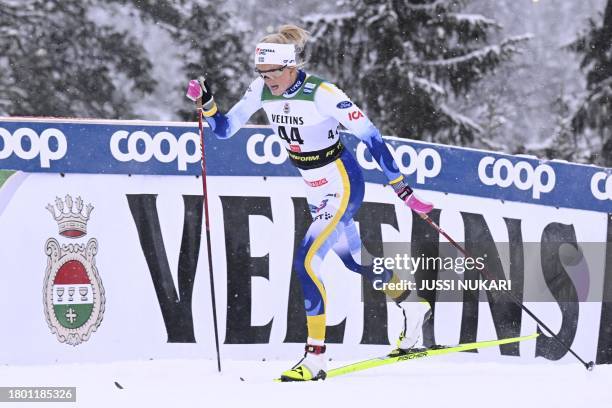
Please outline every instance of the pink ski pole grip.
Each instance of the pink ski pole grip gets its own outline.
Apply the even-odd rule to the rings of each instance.
[[[189,82],[186,95],[187,97],[195,102],[197,99],[202,97],[203,93],[200,85],[197,80],[194,79]]]
[[[433,208],[432,204],[420,199],[416,197],[414,193],[411,193],[405,200],[405,201],[409,208],[420,214],[426,214],[430,212]]]

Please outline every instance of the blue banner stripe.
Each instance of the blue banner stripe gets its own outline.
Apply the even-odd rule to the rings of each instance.
[[[75,121],[21,121],[6,119],[0,121],[0,168],[30,172],[112,174],[172,175],[201,175],[198,128],[196,124],[159,123]],[[388,137],[387,142],[406,179],[414,188],[550,206],[598,211],[612,213],[612,169],[554,161],[418,142]],[[217,140],[207,127],[205,131],[207,171],[210,176],[299,176],[298,171],[289,163],[280,141],[269,127],[246,127],[229,140]],[[367,182],[384,184],[387,180],[372,159],[364,144],[351,134],[343,133],[342,138],[345,146],[353,152],[362,168]]]

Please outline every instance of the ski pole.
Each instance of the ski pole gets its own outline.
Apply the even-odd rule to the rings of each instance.
[[[502,293],[505,293],[514,303],[518,305],[535,321],[542,327],[561,345],[583,364],[583,365],[588,371],[592,371],[595,365],[593,361],[586,362],[561,339],[544,323],[511,292],[503,289]],[[467,258],[473,258],[467,251],[456,242],[439,226],[426,214],[419,213],[419,216],[440,234],[446,238],[449,242]],[[485,266],[480,272],[488,280],[494,280]]]
[[[202,99],[200,96],[196,102],[198,117],[199,130],[200,134],[201,152],[202,181],[203,187],[203,204],[205,217],[206,239],[209,272],[211,295],[212,309],[214,329],[218,371],[221,372],[221,364],[219,342],[216,305],[214,283],[212,256],[209,219],[207,187],[206,166],[204,144],[203,119]]]

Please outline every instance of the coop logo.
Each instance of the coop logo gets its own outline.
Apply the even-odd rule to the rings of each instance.
[[[280,140],[274,135],[267,136],[262,134],[256,133],[249,138],[246,144],[246,149],[247,155],[252,162],[256,164],[264,164],[268,163],[275,164],[283,164],[287,159],[288,155]]]
[[[480,160],[478,167],[478,174],[482,183],[488,186],[492,186],[496,185],[502,188],[507,188],[513,185],[520,190],[531,190],[533,199],[539,199],[542,193],[547,193],[553,190],[556,182],[556,176],[553,168],[545,164],[541,164],[534,168],[528,161],[520,161],[514,164],[509,160],[505,158],[496,159],[491,156],[486,156]]]
[[[421,149],[418,153],[411,145],[401,145],[396,148],[387,143],[387,146],[398,166],[399,171],[403,174],[410,175],[416,173],[417,183],[421,184],[425,183],[425,178],[432,178],[438,176],[442,167],[442,161],[440,155],[436,150],[429,148]],[[372,159],[367,159],[365,153],[368,147],[363,143],[359,143],[356,150],[356,154],[358,162],[365,170],[381,169],[377,163]]]
[[[599,200],[612,200],[612,175],[602,171],[595,173],[591,179],[591,191],[594,197]]]
[[[39,157],[41,168],[49,168],[51,161],[62,159],[65,155],[67,151],[67,143],[65,135],[59,130],[54,128],[45,129],[39,136],[35,131],[29,128],[18,128],[12,133],[6,129],[0,127],[0,159],[5,159],[9,157],[13,154],[17,157],[24,160],[31,160]],[[55,140],[56,148],[52,150],[51,139]],[[28,140],[29,147],[24,147],[24,140]]]
[[[132,133],[124,130],[119,130],[112,134],[110,141],[110,147],[113,157],[119,161],[124,162],[134,161],[139,162],[147,162],[153,158],[162,163],[170,163],[176,161],[178,170],[184,172],[187,168],[187,164],[197,163],[201,160],[200,142],[198,134],[191,132],[184,133],[177,139],[172,133],[164,131],[156,134],[152,137],[147,133],[143,131],[136,131]]]

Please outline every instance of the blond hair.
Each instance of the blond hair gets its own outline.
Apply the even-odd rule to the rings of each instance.
[[[295,25],[288,24],[279,26],[276,33],[265,35],[259,42],[283,44],[294,44],[296,48],[296,56],[301,60],[298,64],[300,67],[304,65],[304,51],[306,43],[310,37],[310,33],[304,29]]]

